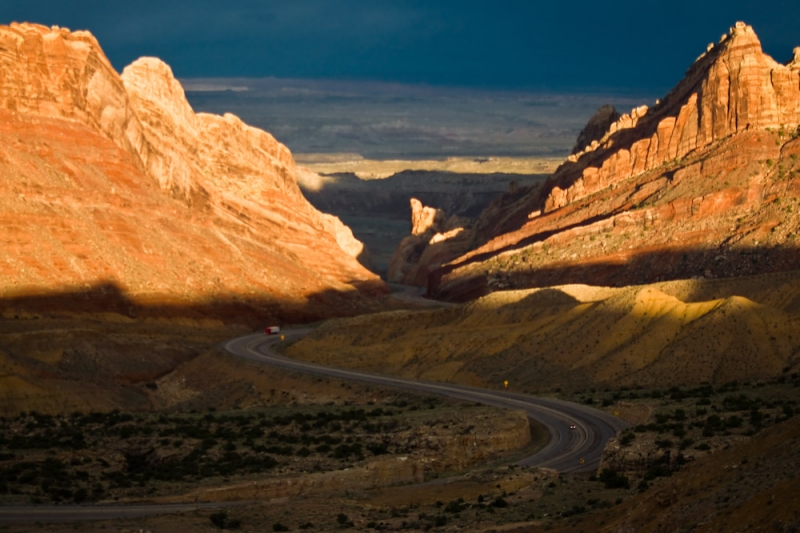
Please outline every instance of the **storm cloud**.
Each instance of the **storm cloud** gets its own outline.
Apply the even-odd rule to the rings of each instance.
[[[800,2],[735,0],[705,2],[624,0],[612,3],[583,0],[556,2],[461,0],[294,0],[290,1],[250,0],[196,0],[119,2],[67,0],[28,0],[0,5],[0,22],[25,21],[90,30],[97,36],[115,67],[120,69],[141,55],[159,56],[170,64],[179,77],[259,77],[361,79],[457,86],[571,90],[650,90],[670,87],[710,41],[714,41],[739,19],[755,26],[767,52],[780,61],[788,59],[793,47],[800,45],[796,22],[800,17]]]

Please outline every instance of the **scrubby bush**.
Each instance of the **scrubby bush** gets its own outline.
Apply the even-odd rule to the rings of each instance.
[[[625,476],[620,474],[614,470],[605,468],[598,477],[598,480],[604,484],[607,489],[629,488],[630,484],[629,479]]]

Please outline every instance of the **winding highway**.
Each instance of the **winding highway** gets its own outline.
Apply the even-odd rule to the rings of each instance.
[[[224,344],[225,350],[234,355],[250,360],[282,368],[342,379],[471,401],[497,407],[523,410],[546,428],[550,436],[547,444],[533,455],[518,462],[519,466],[550,468],[562,472],[595,471],[599,466],[604,446],[616,433],[629,426],[626,422],[609,414],[587,406],[551,398],[543,398],[499,390],[484,389],[453,384],[407,379],[372,373],[324,366],[289,358],[276,353],[272,348],[282,340],[277,336],[266,336],[262,334],[253,334],[230,340]],[[286,338],[299,338],[309,333],[311,329],[298,329],[284,332]]]
[[[280,336],[266,336],[260,333],[245,336],[227,341],[224,345],[225,350],[234,355],[253,361],[277,367],[347,380],[476,402],[495,407],[523,410],[547,429],[550,437],[546,445],[531,456],[516,462],[522,466],[551,468],[561,472],[593,471],[598,468],[604,446],[611,437],[629,425],[623,421],[601,411],[582,405],[550,398],[542,398],[505,391],[475,388],[453,384],[413,380],[365,372],[324,366],[288,358],[275,352],[272,348],[281,341]],[[221,502],[215,503],[181,504],[71,506],[0,506],[0,524],[81,521],[139,517],[240,505],[247,502]],[[312,329],[295,329],[283,333],[287,338],[298,338],[309,333]]]

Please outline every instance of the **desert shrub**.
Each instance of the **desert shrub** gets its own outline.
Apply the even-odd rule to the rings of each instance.
[[[582,506],[574,505],[572,508],[561,512],[561,516],[565,518],[568,517],[583,513],[586,511],[586,508]]]
[[[369,451],[374,455],[380,455],[389,453],[387,445],[382,443],[371,443],[366,446]]]
[[[669,389],[670,397],[672,400],[679,401],[684,399],[688,397],[689,393],[683,390],[679,387],[674,386]]]
[[[662,425],[669,421],[672,417],[673,416],[667,413],[656,413],[655,416],[656,420],[656,424],[661,425]]]
[[[658,477],[668,477],[672,475],[672,472],[667,465],[662,463],[651,466],[647,471],[644,476],[644,481],[649,481],[654,479]]]
[[[343,528],[354,527],[354,523],[349,519],[347,515],[341,513],[337,515],[337,522],[339,526]]]
[[[495,498],[495,499],[491,504],[492,507],[503,508],[508,507],[509,503],[503,498],[499,496]]]
[[[451,513],[458,513],[462,511],[466,506],[462,497],[457,500],[452,500],[445,506],[444,511]]]
[[[629,480],[626,476],[620,474],[614,470],[605,468],[598,476],[598,480],[604,484],[606,488],[610,489],[625,488],[629,488],[630,485]]]
[[[743,421],[740,416],[731,416],[726,418],[724,422],[725,426],[729,428],[741,428]]]
[[[341,444],[333,450],[333,457],[340,459],[348,459],[351,455],[360,456],[362,452],[362,445],[359,443],[354,443],[349,445],[347,444]]]

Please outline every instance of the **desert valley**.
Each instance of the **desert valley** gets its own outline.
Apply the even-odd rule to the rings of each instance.
[[[319,85],[294,80],[178,79],[165,61],[144,56],[117,72],[93,33],[27,22],[0,27],[0,531],[403,531],[636,532],[799,531],[800,511],[800,47],[782,64],[765,53],[754,28],[740,21],[702,53],[670,91],[648,106],[628,94],[629,112],[589,97],[522,96],[508,91],[492,103],[480,92],[365,84]],[[308,118],[294,127],[285,108],[275,127],[304,151],[294,153],[264,129],[263,103],[286,97]],[[329,125],[337,105],[352,117],[347,128]],[[477,125],[486,122],[493,133],[482,142]],[[423,127],[411,128],[396,116],[413,116]],[[539,112],[541,123],[522,115]]]

